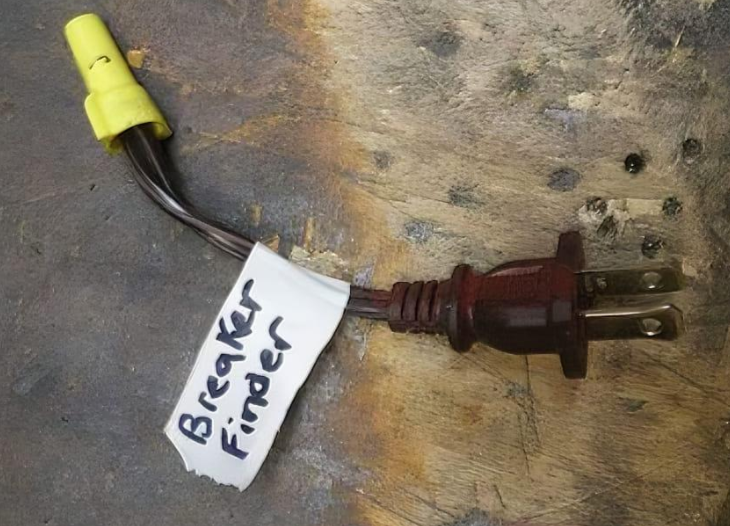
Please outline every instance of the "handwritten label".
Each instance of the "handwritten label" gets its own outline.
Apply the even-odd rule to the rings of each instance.
[[[193,369],[165,431],[182,457],[187,469],[243,490],[251,484],[264,461],[294,398],[311,371],[320,353],[331,338],[339,323],[349,296],[349,284],[301,268],[280,257],[261,244],[257,244],[246,262],[242,272],[222,308],[200,351]]]

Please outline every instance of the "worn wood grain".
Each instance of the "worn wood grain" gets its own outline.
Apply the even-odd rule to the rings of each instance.
[[[359,448],[361,428],[348,433],[349,450],[374,471],[369,483],[352,497],[368,524],[457,524],[474,509],[486,513],[472,524],[709,524],[727,521],[719,510],[727,496],[728,456],[725,438],[729,399],[727,385],[727,235],[712,226],[726,213],[727,173],[723,166],[727,129],[727,4],[672,2],[630,3],[575,1],[402,3],[374,1],[345,4],[325,0],[329,16],[310,23],[337,59],[327,83],[341,96],[342,118],[352,138],[371,152],[372,165],[352,185],[373,195],[373,215],[385,217],[388,233],[407,247],[394,259],[389,242],[381,246],[374,273],[378,286],[400,279],[443,277],[454,264],[465,261],[484,269],[510,259],[552,253],[558,232],[579,227],[588,241],[589,260],[596,266],[678,261],[688,275],[690,287],[680,301],[688,316],[688,335],[676,345],[606,343],[593,345],[589,380],[575,385],[561,379],[557,359],[505,357],[483,347],[461,357],[430,337],[397,336],[378,326],[371,330],[360,379],[348,400],[345,413],[369,414],[378,453]],[[622,160],[634,151],[649,160],[639,175],[626,173]],[[608,213],[592,213],[586,203],[597,197],[610,202]],[[652,252],[645,239],[661,239],[661,249]],[[682,202],[680,214],[665,204]]]
[[[0,28],[5,76],[0,84],[0,161],[4,190],[0,206],[3,294],[0,411],[0,522],[4,524],[288,524],[460,526],[730,524],[730,435],[728,238],[730,2],[723,0],[409,0],[288,0],[37,2],[4,0]],[[199,341],[239,267],[153,208],[131,183],[122,160],[108,158],[91,139],[81,112],[81,89],[60,38],[62,21],[87,8],[101,12],[125,48],[144,52],[135,72],[157,99],[177,132],[170,147],[184,175],[184,192],[206,212],[258,239],[276,238],[279,252],[315,269],[381,288],[401,279],[443,278],[462,261],[484,270],[507,260],[552,254],[559,232],[580,228],[592,266],[670,263],[681,265],[689,282],[679,301],[687,316],[688,334],[676,344],[606,342],[592,345],[589,378],[580,384],[564,381],[556,358],[505,356],[482,346],[459,356],[441,338],[392,334],[381,324],[347,319],[299,396],[258,479],[245,494],[188,475],[160,431],[186,377]],[[633,151],[647,159],[644,171],[630,175],[622,162]]]

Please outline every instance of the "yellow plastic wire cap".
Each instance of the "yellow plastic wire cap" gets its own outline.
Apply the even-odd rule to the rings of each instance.
[[[151,124],[157,139],[164,139],[170,136],[172,132],[160,110],[146,91],[136,80],[106,25],[97,14],[85,14],[72,19],[65,25],[64,34],[72,53],[77,67],[82,77],[88,93],[84,104],[86,112],[96,137],[110,153],[118,152],[121,148],[117,136],[131,127],[143,124]]]

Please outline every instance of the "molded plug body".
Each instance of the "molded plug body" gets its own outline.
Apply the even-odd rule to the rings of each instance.
[[[650,294],[673,292],[681,287],[680,276],[671,268],[632,270],[584,271],[584,258],[581,236],[576,232],[561,234],[556,257],[510,262],[482,275],[466,264],[456,267],[451,278],[441,282],[396,283],[392,289],[388,309],[389,326],[396,332],[417,332],[446,333],[454,350],[467,351],[476,342],[482,342],[496,349],[514,354],[559,354],[564,375],[569,378],[584,378],[586,374],[588,341],[602,339],[652,338],[675,339],[682,330],[682,313],[671,304],[655,303],[597,309],[592,309],[600,295],[624,299]]]

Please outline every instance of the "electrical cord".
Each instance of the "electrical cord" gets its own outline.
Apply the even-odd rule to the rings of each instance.
[[[191,228],[208,241],[228,253],[242,260],[247,258],[254,246],[254,242],[221,225],[203,217],[190,203],[186,202],[174,188],[173,184],[178,179],[177,174],[169,160],[159,140],[156,139],[150,127],[144,125],[133,127],[118,136],[134,169],[135,179],[147,195],[165,211]]]
[[[134,169],[135,180],[147,195],[166,212],[190,227],[203,238],[227,253],[243,261],[250,255],[255,243],[249,239],[225,226],[208,219],[182,196],[174,186],[179,179],[178,172],[170,161],[161,142],[155,136],[153,129],[148,125],[133,126],[119,135],[119,139]],[[374,319],[388,319],[388,304],[391,295],[389,291],[370,290],[352,286],[346,312],[352,315]]]

